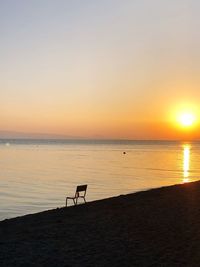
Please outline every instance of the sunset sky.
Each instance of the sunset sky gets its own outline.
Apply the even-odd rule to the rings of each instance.
[[[63,0],[0,0],[0,131],[12,131],[32,133],[47,133],[88,138],[164,139],[184,139],[200,138],[200,129],[198,121],[200,117],[200,74],[200,36],[199,32],[200,24],[200,1],[195,0]],[[195,115],[195,125],[189,128],[180,126],[177,120],[178,113],[191,112]]]

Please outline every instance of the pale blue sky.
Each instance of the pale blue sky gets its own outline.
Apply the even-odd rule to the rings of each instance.
[[[147,121],[148,123],[165,122],[169,109],[173,109],[176,104],[189,101],[197,105],[200,94],[199,86],[200,38],[199,32],[200,24],[199,12],[200,8],[200,2],[196,0],[120,0],[53,0],[0,0],[0,70],[1,74],[0,85],[0,110],[1,130],[9,130],[41,132],[52,132],[73,135],[113,137],[137,137],[141,132],[135,133],[139,123]]]

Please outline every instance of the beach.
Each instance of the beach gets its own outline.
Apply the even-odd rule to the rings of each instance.
[[[15,266],[57,266],[61,267],[68,266],[199,266],[200,258],[199,250],[200,246],[200,182],[195,182],[172,186],[126,195],[90,202],[86,204],[73,207],[55,209],[39,213],[2,221],[0,223],[0,266],[4,267]]]

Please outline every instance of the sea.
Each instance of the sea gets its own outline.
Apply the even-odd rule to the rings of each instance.
[[[140,141],[118,140],[22,140],[0,139],[0,220],[6,219],[50,209],[64,207],[66,196],[73,196],[77,185],[87,184],[88,186],[86,197],[87,202],[146,190],[159,187],[190,182],[195,181],[200,179],[200,142],[160,141]]]

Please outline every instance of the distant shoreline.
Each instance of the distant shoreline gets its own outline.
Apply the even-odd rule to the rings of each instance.
[[[20,142],[26,141],[27,142],[63,142],[68,143],[72,142],[85,143],[95,143],[99,144],[103,143],[108,144],[106,143],[120,144],[120,143],[124,144],[128,143],[127,144],[133,143],[131,144],[140,143],[186,143],[184,142],[199,143],[200,141],[200,140],[159,140],[153,139],[147,140],[137,139],[139,140],[133,139],[103,139],[75,138],[27,138],[1,138],[0,136],[0,143],[7,141]]]
[[[81,136],[77,136],[65,135],[53,133],[30,133],[22,132],[4,131],[0,131],[0,140],[39,140],[66,141],[86,141],[91,142],[89,141],[96,142],[199,142],[200,140],[200,139],[191,139],[185,140],[177,138],[178,139],[174,139],[160,138],[162,139],[146,138],[142,139],[140,138],[132,139],[125,137],[116,138],[100,136],[96,135],[97,136],[91,136],[87,137]]]

